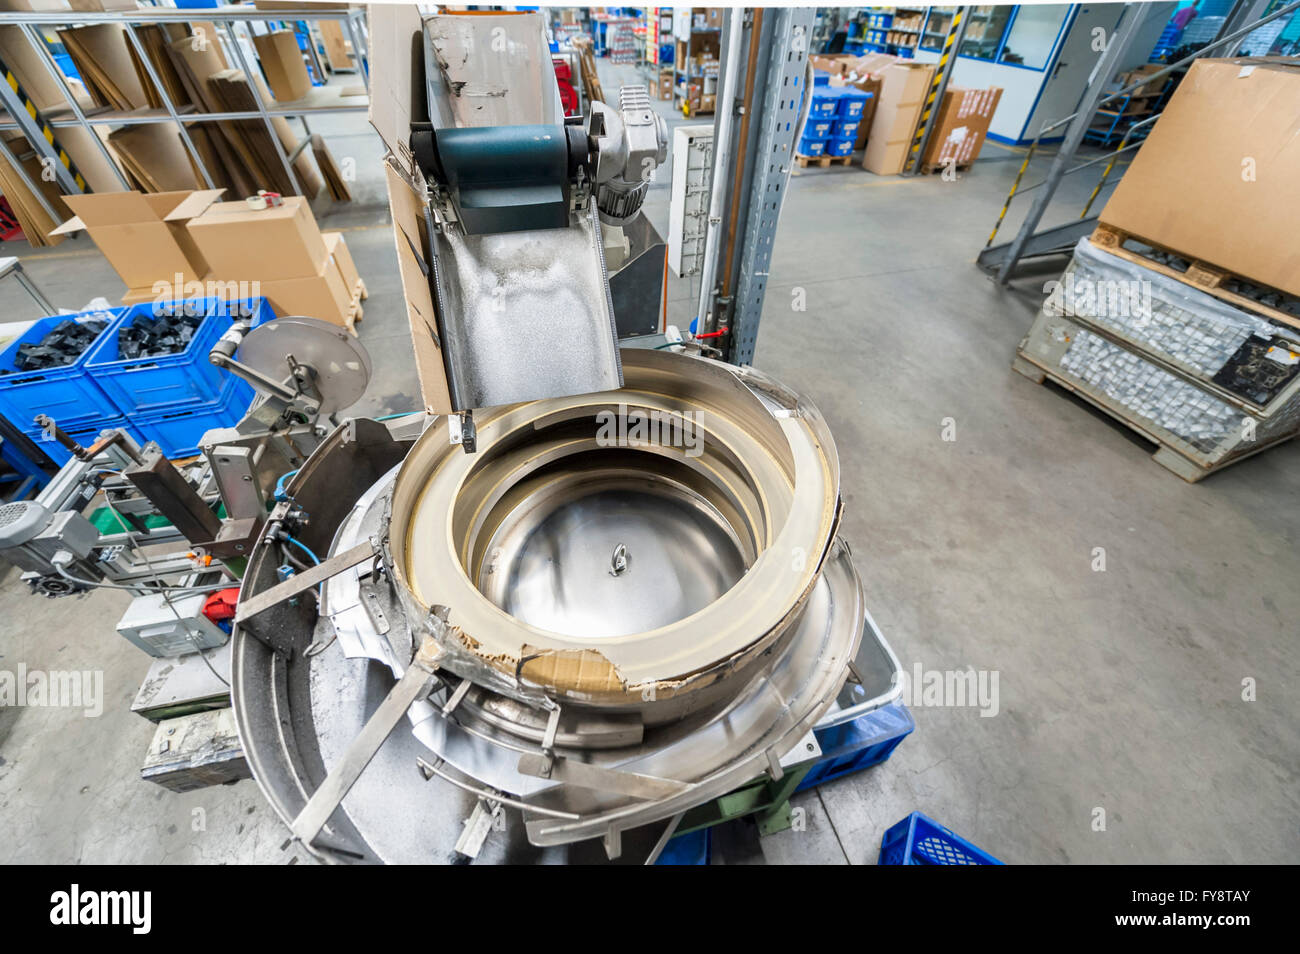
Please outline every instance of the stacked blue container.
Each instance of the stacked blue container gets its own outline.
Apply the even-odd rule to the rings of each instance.
[[[852,154],[862,116],[871,94],[853,87],[838,87],[837,92],[835,119],[826,147],[826,154],[834,156],[847,156]]]
[[[108,334],[92,347],[87,364],[88,372],[118,410],[145,439],[157,441],[167,457],[183,457],[198,453],[198,441],[208,429],[233,426],[243,416],[254,396],[253,389],[240,378],[209,363],[209,350],[236,320],[247,319],[255,326],[274,316],[265,298],[231,301],[214,297],[180,302],[142,304],[128,308]],[[126,359],[120,357],[118,331],[145,317],[157,317],[179,313],[203,318],[185,349],[179,353]]]
[[[55,421],[63,430],[83,444],[92,442],[101,430],[122,425],[124,421],[108,397],[87,372],[88,357],[100,343],[112,335],[121,309],[83,312],[79,314],[52,316],[38,320],[0,354],[0,377],[0,413],[30,438],[56,463],[61,464],[69,459],[70,453],[44,434],[34,421],[37,414],[45,414]],[[106,322],[106,327],[90,346],[73,362],[64,366],[31,371],[17,371],[16,359],[21,345],[42,341],[55,326],[70,320],[80,322],[95,320]]]
[[[825,85],[815,85],[813,89],[812,100],[807,119],[797,147],[797,155],[812,157],[822,156],[826,153],[828,141],[837,112],[842,89]]]

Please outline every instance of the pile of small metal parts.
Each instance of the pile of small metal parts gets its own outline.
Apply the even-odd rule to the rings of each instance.
[[[119,360],[129,360],[180,353],[186,349],[203,320],[203,316],[188,316],[182,313],[158,315],[154,317],[142,316],[118,329],[118,342]]]
[[[1079,329],[1061,360],[1060,367],[1134,412],[1187,441],[1201,451],[1211,452],[1240,425],[1241,413],[1226,403],[1136,355],[1084,329]]]
[[[69,320],[61,322],[52,329],[38,342],[29,342],[18,346],[13,369],[0,369],[0,374],[36,371],[66,366],[74,363],[107,327],[108,320],[91,319],[81,322]]]
[[[1150,294],[1145,302],[1131,302],[1135,307],[1114,309],[1098,305],[1097,296],[1090,302],[1083,302],[1081,296],[1070,292],[1077,288],[1122,288],[1133,283],[1122,280],[1132,274],[1097,265],[1077,254],[1066,274],[1074,274],[1074,283],[1063,282],[1070,311],[1102,326],[1111,328],[1159,353],[1167,355],[1207,376],[1214,376],[1252,335],[1267,340],[1277,331],[1268,321],[1242,310],[1205,304],[1201,294],[1176,295],[1172,281],[1149,281]]]

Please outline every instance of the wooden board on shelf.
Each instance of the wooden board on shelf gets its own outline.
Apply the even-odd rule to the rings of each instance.
[[[115,154],[136,180],[143,184],[150,193],[202,189],[201,181],[196,173],[189,155],[174,124],[168,123],[124,126],[110,134],[108,141]]]
[[[33,155],[21,162],[26,181],[4,157],[0,157],[0,191],[9,202],[29,244],[34,248],[56,245],[65,239],[63,235],[48,235],[62,222],[51,218],[29,186],[29,182],[35,184],[52,208],[65,219],[71,214],[64,203],[56,183],[47,181],[42,177],[40,158]],[[30,144],[20,133],[8,131],[2,133],[9,149],[15,156],[22,156],[32,152]]]
[[[323,175],[332,197],[337,201],[352,201],[352,195],[349,187],[332,155],[325,144],[323,137],[314,133],[311,137],[311,149]]]

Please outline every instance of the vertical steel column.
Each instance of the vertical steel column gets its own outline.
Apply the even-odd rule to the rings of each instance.
[[[361,32],[358,28],[357,20],[350,12],[344,19],[352,47],[356,71],[361,74],[368,95],[370,91],[370,80],[368,68],[368,53],[360,41]]]
[[[730,352],[727,359],[736,364],[752,364],[776,232],[789,181],[804,100],[811,95],[808,55],[816,9],[809,7],[766,7],[761,36],[752,36],[750,42],[763,42],[767,51],[760,47],[753,101],[745,108],[758,111],[749,123],[757,141],[749,154],[748,171],[751,186],[743,192],[746,206],[741,210],[740,261],[730,317]],[[728,183],[714,183],[714,188],[726,188]]]
[[[1042,190],[1036,198],[1010,247],[997,275],[998,284],[1005,284],[1023,252],[1025,245],[1036,229],[1091,122],[1099,102],[1106,97],[1106,86],[1143,22],[1150,8],[1150,3],[1130,4],[1125,10],[1116,33],[1112,36],[1091,75],[1080,105],[1053,160]]]
[[[1239,0],[1225,18],[1215,39],[1227,36],[1264,17],[1271,0]],[[1242,45],[1250,37],[1248,33],[1239,40],[1226,44],[1217,56],[1228,57],[1235,56]]]
[[[38,56],[47,72],[59,85],[73,114],[81,124],[97,146],[124,190],[130,190],[131,186],[104,142],[86,122],[86,117],[64,75],[54,59],[52,54],[34,24],[24,23],[19,25],[31,46],[38,52]]]
[[[915,175],[920,173],[925,153],[938,120],[944,94],[957,60],[957,56],[964,38],[969,20],[969,7],[957,7],[953,15],[936,71],[909,154],[905,175]]]
[[[250,68],[246,57],[235,30],[233,22],[227,21],[222,23],[241,69],[247,79],[249,87],[274,148],[290,184],[297,195],[304,195],[303,190],[282,147],[259,87],[260,74],[254,73]]]
[[[184,145],[208,189],[216,187],[185,125],[181,120],[172,101],[151,60],[138,37],[135,24],[124,21],[126,35],[137,57],[145,69],[165,109],[177,128]]]
[[[47,139],[47,125],[37,116],[34,108],[30,111],[17,90],[4,78],[0,78],[0,104],[18,126],[34,151],[41,157],[44,165],[53,169],[56,180],[65,194],[75,195],[84,191],[72,171],[64,165],[57,146],[53,143],[53,133],[51,128]],[[53,220],[58,221],[59,217],[55,215]]]

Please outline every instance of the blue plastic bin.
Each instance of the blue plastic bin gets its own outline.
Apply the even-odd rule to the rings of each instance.
[[[1003,865],[1001,861],[919,812],[914,812],[888,830],[882,840],[878,865]]]
[[[809,121],[818,118],[832,119],[836,117],[841,91],[837,88],[829,87],[814,87],[813,98],[809,114]]]
[[[667,843],[655,862],[655,866],[708,865],[710,856],[710,828],[705,828],[673,837]]]
[[[813,74],[814,78],[814,86],[819,87],[828,86],[830,77],[829,72],[821,70],[814,70]]]
[[[870,97],[870,93],[851,87],[841,87],[839,91],[836,116],[841,119],[857,119],[861,117],[864,111],[866,103]]]
[[[841,138],[831,137],[826,142],[825,154],[831,156],[839,157],[851,155],[854,150],[855,138]]]
[[[897,747],[915,728],[915,722],[906,706],[900,702],[895,702],[849,721],[825,727],[815,727],[813,731],[823,755],[801,782],[797,791],[809,789],[833,779],[859,771],[886,761]]]
[[[124,429],[142,446],[146,442],[133,424],[124,417],[119,416],[78,424],[60,424],[60,429],[84,447],[89,447],[103,430]],[[40,428],[33,427],[24,429],[24,433],[55,463],[60,466],[66,464],[72,457],[72,453],[56,440],[46,435]]]
[[[207,405],[220,401],[230,373],[210,363],[208,355],[212,347],[237,319],[247,318],[256,325],[272,317],[272,312],[266,298],[232,301],[215,298],[205,298],[177,302],[140,304],[128,308],[109,334],[96,343],[89,356],[86,366],[88,374],[108,396],[119,413],[128,415],[151,414]],[[185,350],[174,354],[120,360],[118,332],[143,318],[175,313],[181,310],[188,314],[205,316]]]
[[[813,157],[822,156],[825,152],[827,139],[811,138],[805,136],[800,139],[797,151],[798,155]]]
[[[114,334],[114,324],[121,309],[42,318],[0,353],[0,368],[14,373],[0,374],[0,413],[20,429],[33,428],[36,415],[45,413],[61,425],[85,423],[117,416],[119,412],[103,390],[87,375],[86,368],[88,357],[105,338]],[[20,345],[39,342],[52,328],[67,320],[83,320],[91,318],[107,321],[107,328],[73,363],[60,367],[34,371],[15,371],[15,361]]]
[[[861,119],[840,119],[833,122],[827,135],[832,138],[847,138],[856,139],[861,123]]]
[[[255,392],[250,385],[238,377],[229,375],[218,402],[177,410],[132,415],[129,419],[145,440],[156,441],[167,458],[194,457],[199,451],[199,442],[205,432],[215,428],[232,427],[241,419],[251,403]]]
[[[813,140],[820,140],[828,138],[832,133],[833,128],[835,124],[833,120],[827,119],[810,119],[807,121],[801,137]]]

